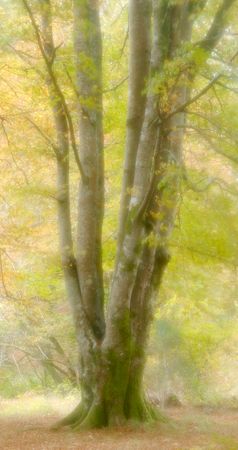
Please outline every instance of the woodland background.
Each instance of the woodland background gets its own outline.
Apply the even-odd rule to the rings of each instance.
[[[213,55],[209,66],[204,65],[202,52],[196,52],[197,65],[202,67],[195,83],[198,90],[216,73],[223,69],[225,75],[195,105],[189,120],[185,146],[185,171],[181,174],[179,214],[170,244],[173,256],[166,272],[151,337],[146,374],[147,390],[156,392],[162,404],[171,393],[183,403],[238,406],[237,326],[238,207],[238,181],[237,162],[238,123],[237,104],[238,82],[237,62],[230,67],[226,62],[237,49],[238,24],[234,15],[231,25]],[[1,172],[0,213],[0,397],[10,398],[29,393],[40,394],[52,392],[63,396],[77,389],[77,352],[71,315],[65,298],[58,245],[55,182],[55,167],[54,154],[43,135],[53,136],[51,115],[45,86],[41,79],[42,60],[35,47],[33,31],[28,21],[22,19],[19,2],[1,0],[0,5],[0,94],[0,168]],[[112,274],[115,250],[125,133],[127,86],[127,10],[123,1],[105,1],[102,8],[102,22],[104,42],[104,85],[106,188],[106,211],[103,230],[105,282],[107,289]],[[72,113],[76,112],[74,96],[71,31],[72,19],[68,1],[64,1],[59,9],[54,11],[57,52],[56,69],[69,102]],[[198,38],[210,22],[216,2],[212,0],[196,31]],[[76,214],[77,169],[72,161],[71,165],[73,214]]]

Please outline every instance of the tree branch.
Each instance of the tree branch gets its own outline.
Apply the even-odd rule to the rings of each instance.
[[[214,49],[221,38],[224,32],[226,24],[226,19],[227,13],[231,7],[233,3],[237,0],[223,0],[223,1],[218,9],[211,26],[207,33],[206,37],[198,43],[198,46],[203,49],[207,51],[210,51]]]
[[[238,267],[238,265],[227,259],[215,254],[216,253],[210,253],[205,251],[199,250],[201,249],[191,247],[186,245],[184,246],[182,246],[176,243],[171,242],[170,245],[175,248],[182,249],[183,249],[192,253],[196,253],[199,254],[199,255],[207,258],[208,257],[216,260],[219,262],[226,264],[228,264],[236,268]]]
[[[56,144],[52,141],[46,133],[33,121],[30,117],[26,116],[26,119],[38,132],[45,140],[45,141],[49,143],[53,149],[56,156],[57,158],[59,155],[59,149]]]
[[[194,103],[206,94],[224,74],[224,71],[222,71],[213,78],[204,88],[200,90],[200,92],[181,105],[176,109],[166,116],[165,117],[162,121],[166,121],[178,113],[183,112],[192,104]],[[238,49],[232,57],[231,56],[230,62],[233,62],[235,58],[236,58],[238,54]],[[158,123],[158,117],[155,122]]]
[[[206,134],[206,132],[198,127],[191,125],[185,125],[184,128],[190,129],[195,131],[203,137],[209,144],[212,149],[217,153],[225,157],[231,161],[237,164],[238,164],[238,157],[232,156],[233,155],[228,155],[214,144],[211,137]]]
[[[30,185],[29,184],[29,182],[28,177],[25,171],[18,163],[11,149],[11,145],[10,141],[6,128],[4,124],[4,118],[0,118],[1,122],[1,126],[6,139],[9,150],[12,157],[12,159],[16,167],[22,174],[25,180],[26,184]]]
[[[128,76],[124,78],[118,83],[114,86],[103,91],[104,95],[106,93],[115,91],[117,89],[127,81],[129,77]]]
[[[218,86],[223,87],[223,88],[232,92],[236,94],[238,94],[238,89],[232,87],[227,85],[222,82],[218,80],[217,79],[216,83]],[[204,75],[202,76],[208,80],[210,79]]]
[[[5,278],[4,273],[2,261],[2,252],[0,248],[0,274],[1,276],[3,289],[6,297],[10,296],[9,295],[7,287],[5,282]]]
[[[34,29],[37,41],[41,54],[45,62],[48,74],[55,89],[57,95],[59,99],[62,103],[63,108],[67,121],[70,135],[71,143],[73,150],[76,162],[81,175],[83,181],[87,180],[86,179],[79,157],[72,118],[68,108],[68,106],[63,93],[59,85],[54,73],[53,68],[53,63],[55,55],[56,48],[53,49],[52,57],[50,59],[47,55],[44,44],[43,44],[39,29],[35,19],[34,15],[30,6],[27,0],[22,0],[23,3],[29,15],[32,25],[33,29]]]

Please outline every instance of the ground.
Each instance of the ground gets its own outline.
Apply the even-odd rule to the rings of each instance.
[[[34,397],[30,396],[12,400],[1,400],[0,417],[0,449],[7,450],[121,450],[226,450],[238,450],[238,410],[217,410],[186,407],[176,408],[168,408],[165,413],[173,419],[172,425],[158,425],[141,429],[130,428],[93,431],[74,433],[68,430],[64,430],[56,432],[50,431],[49,427],[58,419],[68,412],[75,405],[75,398],[46,397]]]

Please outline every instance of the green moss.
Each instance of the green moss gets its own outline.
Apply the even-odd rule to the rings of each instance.
[[[83,420],[79,420],[79,422],[73,427],[75,431],[78,431],[83,429],[100,428],[106,426],[107,422],[105,410],[103,403],[96,403],[91,406],[86,416]]]
[[[129,260],[125,258],[124,257],[123,263],[123,267],[124,271],[128,272],[132,272],[136,267],[136,265],[134,261]]]

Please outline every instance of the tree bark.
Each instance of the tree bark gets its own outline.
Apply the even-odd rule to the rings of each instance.
[[[59,86],[53,67],[55,51],[52,32],[51,5],[49,0],[41,0],[42,33],[41,42],[42,47],[46,60],[47,75],[46,80],[49,92],[57,137],[57,150],[56,154],[57,166],[57,194],[59,237],[60,249],[67,296],[71,305],[80,355],[79,360],[79,369],[82,400],[85,410],[89,409],[94,397],[94,388],[96,384],[96,369],[98,366],[98,350],[95,344],[90,322],[89,322],[83,301],[83,299],[76,259],[74,254],[70,208],[69,177],[69,152],[70,130],[69,120],[67,106],[64,98]],[[69,419],[67,417],[61,424],[67,424]]]
[[[168,239],[174,224],[176,214],[179,189],[179,170],[182,160],[185,113],[183,110],[173,115],[176,110],[187,101],[189,95],[188,82],[189,73],[180,72],[181,82],[174,85],[167,93],[167,103],[165,111],[160,96],[148,88],[146,102],[140,98],[137,90],[134,100],[142,114],[138,120],[136,127],[127,131],[127,155],[130,171],[127,171],[126,160],[122,194],[118,254],[111,290],[106,323],[106,333],[102,344],[101,363],[101,382],[98,397],[83,426],[97,422],[103,424],[120,424],[127,420],[143,422],[158,418],[163,421],[165,417],[153,409],[146,399],[143,387],[143,375],[146,358],[147,343],[155,305],[154,300],[158,293],[164,271],[169,260]],[[193,11],[189,2],[174,4],[162,1],[158,7],[158,1],[153,1],[153,42],[150,63],[150,79],[162,70],[167,61],[176,59],[177,51],[183,43],[191,40],[192,24],[191,15]],[[129,111],[135,111],[131,97],[129,97]],[[159,112],[161,119],[161,123],[152,124]],[[128,186],[133,188],[125,196]],[[156,240],[151,245],[151,238]]]
[[[148,80],[149,72],[151,37],[151,0],[129,0],[129,76],[128,103],[127,126],[124,167],[121,196],[121,200],[119,220],[118,246],[117,255],[118,260],[122,245],[123,240],[125,233],[125,228],[134,179],[136,156],[143,122],[146,102],[146,84]]]
[[[80,158],[85,176],[85,180],[80,183],[78,202],[77,258],[80,282],[82,293],[82,298],[86,313],[96,339],[102,339],[105,331],[104,314],[104,297],[102,263],[102,228],[104,205],[104,178],[103,145],[102,102],[102,48],[99,12],[99,3],[95,1],[86,1],[74,0],[74,27],[77,85],[78,93]]]
[[[105,321],[104,314],[104,299],[102,257],[102,229],[104,205],[103,132],[102,83],[102,43],[98,0],[74,0],[75,63],[77,79],[78,124],[80,145],[78,153],[73,121],[53,67],[56,54],[52,33],[50,0],[41,0],[42,10],[42,27],[41,34],[27,0],[23,0],[32,22],[40,50],[46,66],[48,86],[57,137],[56,159],[57,163],[57,195],[60,250],[67,294],[72,307],[80,354],[80,373],[81,403],[71,414],[60,422],[58,426],[69,425],[76,429],[124,423],[129,420],[143,422],[156,419],[165,420],[146,400],[143,385],[143,375],[146,358],[147,343],[155,306],[164,271],[169,260],[168,240],[174,225],[177,209],[186,114],[191,85],[195,75],[190,75],[195,67],[193,60],[179,66],[180,51],[185,49],[184,43],[191,42],[192,29],[197,17],[206,4],[205,0],[194,2],[190,0],[179,1],[153,0],[151,11],[150,0],[129,0],[129,35],[130,39],[129,90],[126,149],[120,211],[117,256]],[[71,226],[69,184],[69,156],[70,142],[81,175],[78,208],[77,257],[75,257]],[[204,39],[197,45],[207,51],[207,57],[223,35],[227,10],[232,6],[235,0],[223,0],[214,15],[214,20]],[[168,74],[168,66],[177,69],[170,80]]]

